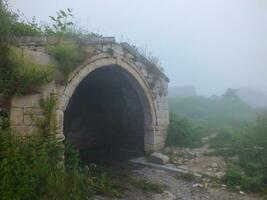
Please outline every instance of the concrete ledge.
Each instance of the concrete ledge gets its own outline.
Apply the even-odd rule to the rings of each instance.
[[[152,163],[147,161],[145,157],[138,157],[140,158],[131,159],[130,162],[132,163],[141,165],[158,169],[167,170],[165,171],[173,172],[179,174],[186,174],[190,173],[191,174],[197,178],[201,178],[202,176],[202,175],[185,169],[181,168],[174,167],[169,164],[163,165]]]

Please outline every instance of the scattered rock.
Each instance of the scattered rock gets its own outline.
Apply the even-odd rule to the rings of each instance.
[[[176,196],[170,192],[168,191],[164,191],[164,192],[160,194],[156,194],[153,199],[156,200],[175,200],[176,198]]]
[[[208,167],[207,170],[208,172],[212,172],[213,171],[211,167]]]
[[[237,190],[240,190],[241,187],[239,186],[235,186],[236,191]]]
[[[165,164],[169,162],[169,157],[160,153],[156,152],[155,152],[151,154],[149,158],[149,161],[157,164],[161,164],[161,165]]]
[[[193,187],[195,188],[196,187],[202,188],[205,187],[204,185],[199,183],[196,183],[191,186]]]
[[[212,163],[211,166],[213,168],[217,168],[218,167],[217,163]]]

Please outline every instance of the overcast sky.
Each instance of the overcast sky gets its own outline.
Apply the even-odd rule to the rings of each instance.
[[[34,16],[40,21],[50,22],[48,15],[55,16],[56,11],[60,9],[72,8],[78,23],[88,30],[108,36],[115,36],[118,41],[128,41],[139,47],[145,48],[160,59],[167,75],[171,79],[170,86],[179,85],[195,85],[199,93],[208,95],[213,94],[219,94],[229,87],[251,86],[267,90],[267,0],[44,0],[10,0],[12,9],[19,9],[29,20]]]

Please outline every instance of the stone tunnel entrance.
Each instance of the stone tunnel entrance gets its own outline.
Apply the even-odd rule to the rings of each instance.
[[[115,65],[112,65],[99,68],[90,73],[83,79],[74,92],[64,113],[64,136],[68,139],[79,149],[82,160],[86,162],[106,160],[119,160],[128,159],[134,156],[141,156],[144,152],[145,115],[140,95],[138,92],[138,84],[130,74],[123,69]]]

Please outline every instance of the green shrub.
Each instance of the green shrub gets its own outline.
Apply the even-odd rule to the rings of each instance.
[[[183,117],[183,118],[178,116],[173,113],[171,113],[170,116],[170,122],[167,134],[167,138],[166,141],[167,145],[172,146],[197,146],[201,144],[200,139],[197,134],[194,134],[191,124],[188,120],[187,118]]]
[[[191,144],[192,142],[192,129],[191,125],[187,119],[185,118],[181,118],[172,113],[170,115],[170,122],[167,134],[167,141],[166,139],[167,145],[174,146],[186,146]]]
[[[82,63],[83,60],[84,62],[85,56],[85,52],[83,47],[76,44],[60,43],[58,45],[50,46],[48,48],[49,53],[54,57],[57,63],[57,67],[59,71],[63,74],[65,80],[66,80],[70,72],[74,70],[77,66],[77,65]]]
[[[14,12],[9,9],[7,1],[1,0],[0,1],[0,28],[1,26],[0,33],[0,39],[3,43],[3,40],[9,40],[13,38],[11,37],[18,36],[38,36],[42,35],[42,32],[38,25],[37,25],[33,19],[33,23],[27,23],[22,20],[19,14]]]
[[[261,191],[261,187],[259,180],[258,181],[256,177],[250,177],[246,175],[236,168],[230,168],[229,170],[228,168],[222,180],[230,189],[235,189],[239,188],[244,191],[248,191],[252,192]]]
[[[72,169],[67,172],[64,169],[59,163],[62,162],[63,149],[61,145],[59,145],[55,139],[51,138],[36,138],[38,137],[21,138],[13,136],[9,133],[5,133],[1,132],[0,149],[0,187],[1,199],[5,200],[14,199],[78,199],[87,199],[87,197],[91,195],[90,187],[88,187],[88,179],[91,179],[86,174],[86,172],[79,168],[77,163]]]
[[[26,93],[34,91],[43,84],[44,84],[52,80],[54,71],[54,66],[44,66],[32,63],[28,60],[20,57],[18,49],[13,48],[9,47],[4,51],[7,51],[7,55],[0,60],[0,91],[4,96],[19,95],[26,94]]]
[[[254,126],[248,127],[239,133],[230,133],[224,132],[220,133],[217,137],[211,140],[211,147],[215,148],[217,153],[224,156],[228,158],[234,156],[234,155],[238,157],[236,164],[237,169],[229,169],[225,175],[224,180],[229,186],[236,185],[242,186],[243,190],[252,191],[267,191],[267,133],[267,113],[262,113],[258,118]]]

